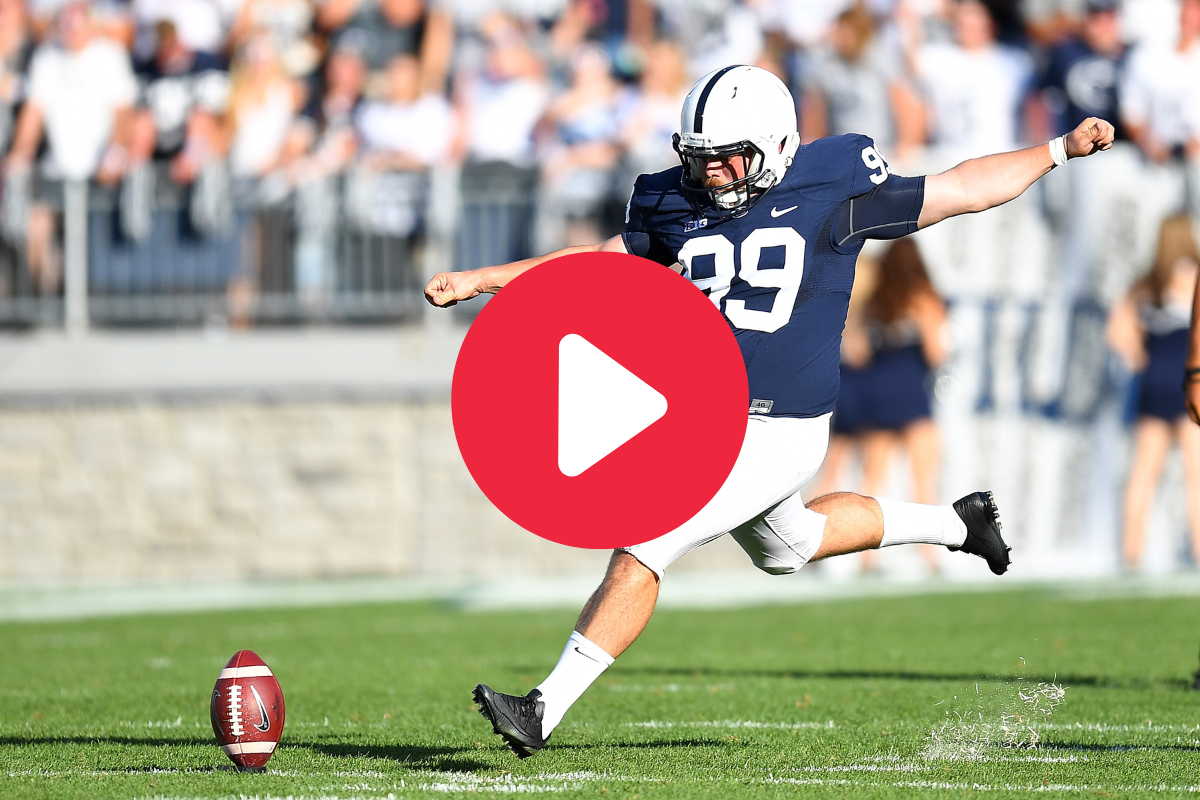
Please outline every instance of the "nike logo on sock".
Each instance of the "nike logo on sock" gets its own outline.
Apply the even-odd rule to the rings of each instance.
[[[577,645],[574,649],[576,653],[577,653],[584,657],[589,659],[596,663],[603,663],[583,652]]]
[[[770,213],[772,218],[777,218],[794,210],[799,207],[796,205],[792,206],[779,211],[776,207],[773,207]]]

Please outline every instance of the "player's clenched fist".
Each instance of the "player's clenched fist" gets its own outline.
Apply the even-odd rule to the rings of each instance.
[[[1112,124],[1104,120],[1092,117],[1084,120],[1074,131],[1067,135],[1064,143],[1067,154],[1069,158],[1088,156],[1095,152],[1110,149],[1113,143],[1115,131]]]
[[[473,298],[481,293],[476,274],[472,272],[455,272],[453,273],[438,273],[429,281],[424,291],[427,301],[437,307],[449,307],[455,305],[458,301]]]

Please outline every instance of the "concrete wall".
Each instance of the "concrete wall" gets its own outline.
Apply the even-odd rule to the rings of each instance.
[[[477,489],[457,451],[448,401],[301,402],[119,403],[42,408],[0,408],[0,582],[51,584],[372,575],[520,576],[601,573],[608,554],[570,548],[543,541],[506,520]],[[705,569],[746,562],[737,549],[721,546],[687,560],[687,569]]]

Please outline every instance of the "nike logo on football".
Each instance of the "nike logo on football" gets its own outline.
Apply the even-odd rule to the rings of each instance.
[[[255,724],[254,727],[261,732],[267,732],[270,728],[270,721],[266,707],[255,687],[251,685],[250,689],[257,703],[260,716],[260,722]]]
[[[776,207],[773,207],[770,213],[772,218],[776,218],[788,213],[798,207],[796,204],[792,206],[779,211]]]

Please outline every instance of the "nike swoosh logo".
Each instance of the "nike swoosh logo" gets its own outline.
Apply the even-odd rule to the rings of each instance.
[[[574,649],[577,653],[584,657],[597,663],[601,663],[597,659],[593,658],[585,653],[577,646]]]
[[[778,210],[777,208],[773,207],[770,213],[772,218],[776,218],[788,213],[798,208],[797,204],[782,210]]]
[[[260,716],[260,722],[252,726],[261,732],[267,732],[270,728],[270,721],[266,707],[255,687],[251,684],[250,689],[257,703]]]

